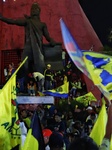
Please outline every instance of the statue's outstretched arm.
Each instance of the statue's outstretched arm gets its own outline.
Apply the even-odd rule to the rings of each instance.
[[[0,20],[8,24],[16,25],[21,26],[25,26],[27,22],[26,23],[26,19],[22,18],[24,19],[15,19],[7,18],[3,17],[0,13]]]

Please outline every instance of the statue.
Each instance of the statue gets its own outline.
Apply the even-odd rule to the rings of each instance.
[[[8,24],[16,25],[20,26],[24,26],[25,30],[25,42],[23,51],[22,55],[22,59],[23,61],[25,57],[28,56],[28,61],[24,64],[25,72],[28,73],[31,71],[32,67],[33,65],[33,69],[32,72],[39,72],[43,74],[45,67],[45,65],[43,53],[44,53],[43,50],[42,45],[43,47],[43,35],[52,47],[56,45],[56,43],[50,36],[47,27],[46,23],[42,22],[41,22],[40,18],[40,14],[41,10],[38,4],[39,3],[33,3],[31,7],[31,15],[29,16],[25,15],[23,19],[11,19],[3,17],[0,13],[0,20]]]

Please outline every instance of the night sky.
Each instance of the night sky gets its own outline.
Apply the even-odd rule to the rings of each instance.
[[[110,29],[111,27],[112,29],[112,0],[79,0],[80,3],[83,9],[83,10],[88,18],[96,33],[104,46],[106,45],[111,46],[112,46],[112,43],[109,43],[108,41],[108,37]]]

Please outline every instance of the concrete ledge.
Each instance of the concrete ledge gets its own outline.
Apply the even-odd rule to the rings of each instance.
[[[17,96],[17,103],[20,104],[54,104],[54,97],[52,96]]]

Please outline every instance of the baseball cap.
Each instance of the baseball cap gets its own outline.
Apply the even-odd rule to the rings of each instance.
[[[50,137],[50,136],[52,133],[53,132],[49,129],[44,129],[42,130],[43,136],[44,137]]]
[[[51,64],[47,64],[47,67],[51,67]]]

